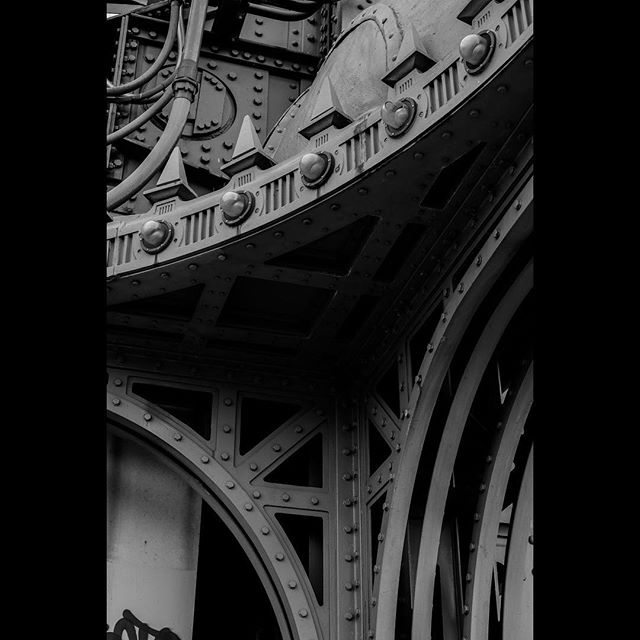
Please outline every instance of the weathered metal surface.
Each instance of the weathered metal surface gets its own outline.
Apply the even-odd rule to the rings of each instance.
[[[533,447],[528,457],[513,517],[506,569],[503,614],[503,630],[505,638],[510,637],[520,640],[533,640]]]
[[[533,403],[533,365],[531,364],[514,397],[504,424],[492,453],[492,460],[486,476],[485,488],[480,497],[478,508],[479,518],[472,537],[475,551],[469,562],[469,572],[472,578],[467,587],[466,601],[470,610],[464,627],[471,640],[487,640],[489,631],[490,604],[492,596],[492,581],[496,557],[496,543],[500,517],[508,479],[518,443]]]
[[[132,443],[108,436],[107,565],[107,622],[113,627],[125,609],[132,608],[140,619],[152,621],[159,627],[169,627],[181,638],[191,638],[193,627],[193,612],[196,588],[196,571],[199,543],[200,501],[190,487],[141,448]]]
[[[465,286],[462,292],[454,294],[447,300],[440,325],[434,334],[432,342],[435,347],[432,353],[427,352],[420,368],[420,374],[425,382],[414,387],[407,412],[412,424],[422,426],[409,429],[398,465],[399,471],[394,483],[394,498],[391,503],[392,515],[391,524],[386,533],[381,567],[376,627],[377,637],[392,638],[395,624],[395,611],[401,556],[411,496],[419,457],[436,399],[456,346],[471,318],[470,310],[477,308],[487,287],[505,266],[505,259],[527,236],[531,229],[531,208],[518,206],[514,203],[485,245],[480,253],[483,262],[471,266],[463,279]],[[529,184],[529,200],[533,185]]]
[[[264,590],[282,638],[323,640],[485,637],[530,637],[532,603],[531,464],[511,475],[508,462],[515,455],[520,466],[531,438],[486,437],[491,454],[463,469],[474,403],[484,401],[486,375],[508,325],[532,284],[530,264],[483,317],[483,301],[519,259],[531,236],[533,208],[532,114],[533,3],[528,0],[438,2],[342,0],[298,21],[285,22],[249,13],[225,30],[210,7],[196,72],[199,88],[171,166],[144,189],[119,208],[107,226],[108,372],[107,414],[117,437],[131,438],[160,457],[190,495],[198,494],[229,529],[254,568],[259,588]],[[124,82],[148,68],[162,46],[168,9],[159,7],[144,15],[129,14],[127,29],[114,37],[113,83]],[[161,114],[108,151],[109,181],[115,184],[134,171],[167,124]],[[108,622],[147,628],[160,637],[166,626],[182,640],[192,634],[176,612],[168,622],[141,597],[124,590]],[[465,36],[487,30],[495,33],[495,48],[478,73],[470,73],[457,47]],[[330,154],[329,170],[318,184],[300,176],[300,159],[309,152]],[[229,192],[251,194],[252,207],[235,220],[232,202],[225,222],[220,203]],[[135,119],[141,108],[118,104],[110,109],[110,128]],[[133,510],[119,525],[134,547],[141,541],[134,524],[144,516],[144,509]],[[415,120],[403,113],[381,116],[384,102],[415,101]],[[472,525],[451,505],[452,495],[479,505]],[[478,466],[486,476],[479,497],[467,491]],[[161,507],[167,521],[178,518],[189,501]],[[192,597],[195,587],[183,590],[171,606]],[[203,397],[210,413],[193,418]],[[196,534],[182,536],[197,555]],[[176,65],[175,54],[164,68],[166,77]],[[131,474],[137,465],[120,458]]]
[[[499,339],[516,310],[533,285],[533,265],[531,264],[520,276],[495,311],[479,340],[474,352],[470,358],[457,390],[445,425],[431,476],[429,480],[429,489],[423,523],[417,569],[416,598],[420,601],[433,602],[436,564],[440,539],[441,524],[444,516],[445,506],[459,444],[477,389]],[[430,633],[432,622],[432,610],[428,607],[415,609],[412,632],[412,638],[423,638]]]

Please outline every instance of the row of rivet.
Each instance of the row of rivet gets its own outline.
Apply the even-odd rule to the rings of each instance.
[[[281,551],[277,551],[274,555],[276,562],[283,562],[285,559],[285,554]],[[233,480],[226,480],[225,487],[231,491],[237,486]],[[248,502],[243,505],[244,510],[249,512],[253,511],[254,507],[252,503]],[[260,530],[263,535],[270,535],[270,529],[267,525],[263,525]],[[147,412],[143,412],[143,420],[148,423],[152,420],[152,415]],[[301,618],[306,618],[308,614],[308,610],[302,607],[298,612]],[[204,464],[209,464],[210,458],[206,455],[202,455],[199,460]],[[290,589],[295,589],[298,583],[294,580],[289,580],[288,585]],[[178,432],[174,432],[173,437],[178,442],[182,441],[182,435]],[[252,495],[256,499],[261,497],[260,491],[255,490]],[[119,398],[113,398],[113,404],[117,406],[121,404]],[[121,385],[121,380],[118,381]]]

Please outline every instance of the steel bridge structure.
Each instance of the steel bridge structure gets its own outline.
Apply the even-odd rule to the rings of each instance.
[[[106,259],[107,319],[108,540],[107,639],[146,640],[531,640],[533,636],[533,136],[533,0],[158,0],[108,3]]]

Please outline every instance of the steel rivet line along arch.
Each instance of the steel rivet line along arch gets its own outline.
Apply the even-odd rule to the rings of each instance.
[[[474,272],[472,266],[463,278],[466,285],[464,294],[449,300],[449,304],[445,308],[446,324],[441,324],[432,341],[436,346],[433,352],[426,354],[419,371],[424,382],[422,388],[416,385],[412,393],[409,408],[411,419],[398,467],[392,494],[389,500],[389,520],[382,557],[375,623],[376,640],[393,640],[395,633],[396,612],[401,562],[413,488],[426,435],[436,401],[455,351],[480,304],[494,283],[507,266],[509,260],[533,230],[533,179],[531,178],[517,197],[526,205],[516,208],[514,203],[497,224],[500,233],[491,235],[479,252],[483,255],[482,266]]]
[[[183,478],[217,514],[237,539],[257,573],[271,604],[284,640],[303,638],[314,640],[321,638],[313,614],[301,619],[296,613],[302,608],[313,611],[313,607],[302,589],[285,589],[285,574],[289,580],[291,568],[288,562],[277,562],[282,568],[276,567],[272,558],[285,547],[268,520],[258,508],[244,509],[242,505],[253,504],[252,500],[228,470],[222,465],[200,444],[186,432],[181,432],[181,438],[175,440],[176,427],[149,412],[148,406],[137,402],[132,397],[107,392],[107,421],[109,430],[118,436],[128,438],[142,445],[156,455],[160,455],[164,463]],[[272,534],[268,536],[257,534],[261,527],[268,527]],[[150,415],[152,419],[145,419],[144,414]],[[117,404],[112,403],[114,399],[120,400]]]
[[[531,261],[513,283],[496,308],[481,335],[463,373],[450,409],[439,446],[429,484],[418,554],[416,574],[415,600],[426,605],[414,608],[412,627],[412,640],[423,640],[430,637],[431,632],[436,570],[443,518],[451,479],[462,435],[478,388],[500,339],[517,310],[533,286],[533,264]]]
[[[188,18],[182,64],[186,77],[181,77],[180,71],[173,84],[174,98],[167,124],[159,140],[141,164],[124,180],[107,193],[107,210],[111,211],[124,202],[132,195],[144,187],[154,174],[166,161],[178,142],[184,128],[197,86],[193,77],[197,68],[208,4],[208,0],[193,0]]]

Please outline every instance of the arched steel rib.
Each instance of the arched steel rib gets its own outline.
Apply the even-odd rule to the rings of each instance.
[[[469,271],[466,275],[466,288],[462,298],[450,303],[445,309],[447,331],[437,330],[434,336],[438,347],[430,354],[426,354],[419,372],[425,382],[421,390],[415,386],[410,407],[412,419],[402,452],[392,498],[381,569],[375,632],[377,640],[390,640],[394,639],[397,598],[402,552],[414,483],[428,425],[443,381],[456,349],[481,301],[515,252],[531,231],[533,207],[528,206],[517,209],[511,208],[499,222],[501,242],[496,247],[497,235],[490,238],[481,249],[483,254],[482,268],[476,273]],[[521,199],[530,199],[533,181],[529,181],[521,193]]]
[[[497,306],[479,339],[466,367],[457,389],[443,432],[430,481],[422,530],[416,573],[416,601],[425,605],[414,608],[412,627],[412,640],[423,640],[430,637],[431,629],[436,566],[444,512],[455,461],[466,422],[478,388],[496,347],[506,328],[522,302],[533,286],[533,263],[529,262]]]
[[[503,600],[503,638],[511,640],[533,640],[533,544],[528,540],[532,532],[533,510],[533,446],[530,451],[521,483],[510,529],[507,553],[505,582]]]
[[[472,640],[488,640],[490,605],[493,570],[496,560],[496,543],[500,519],[509,475],[519,441],[533,402],[533,363],[531,363],[517,392],[505,424],[497,437],[495,453],[489,472],[489,480],[481,497],[478,512],[480,517],[474,531],[475,552],[470,556],[469,569],[472,578],[467,590],[467,604],[469,608],[469,614],[465,621],[465,635]]]

